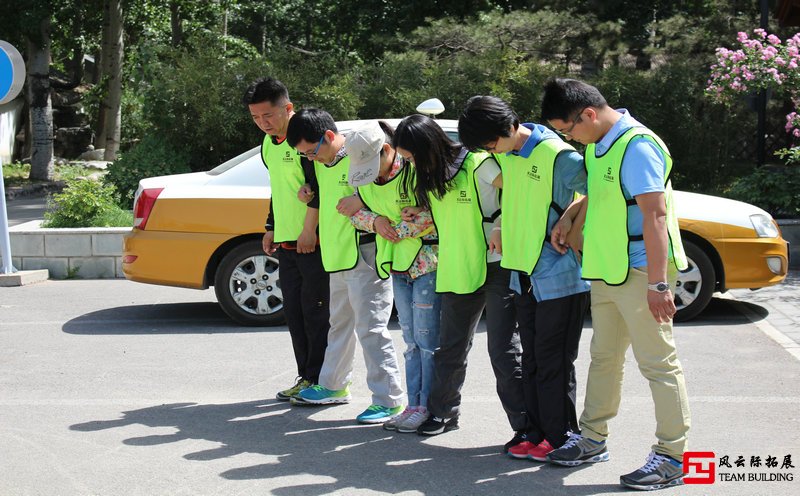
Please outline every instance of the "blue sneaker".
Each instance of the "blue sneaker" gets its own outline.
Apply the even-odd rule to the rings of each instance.
[[[391,419],[400,414],[403,410],[403,406],[401,405],[393,407],[389,407],[373,404],[355,418],[359,423],[372,424],[382,423]]]
[[[351,397],[348,386],[340,390],[331,390],[319,385],[314,385],[305,389],[304,389],[297,394],[297,397],[305,403],[310,404],[342,404],[349,403]]]

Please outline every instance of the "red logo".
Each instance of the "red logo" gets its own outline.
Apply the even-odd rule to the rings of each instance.
[[[716,457],[714,452],[685,452],[683,459],[683,473],[687,475],[683,479],[685,484],[714,484],[716,476],[716,465],[714,461]]]

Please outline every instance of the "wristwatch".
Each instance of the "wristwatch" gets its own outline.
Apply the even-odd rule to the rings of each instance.
[[[670,289],[670,285],[666,282],[656,282],[658,283],[648,284],[648,290],[654,291],[659,293],[663,293],[669,291]]]

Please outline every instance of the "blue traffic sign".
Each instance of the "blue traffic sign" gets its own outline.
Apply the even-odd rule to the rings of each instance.
[[[0,104],[6,103],[17,97],[23,87],[25,76],[25,67],[23,58],[17,49],[7,42],[0,40]]]

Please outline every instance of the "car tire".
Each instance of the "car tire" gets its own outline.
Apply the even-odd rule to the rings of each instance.
[[[716,287],[716,276],[714,267],[708,255],[699,247],[690,241],[683,241],[688,264],[688,269],[679,272],[674,295],[677,312],[673,320],[680,322],[692,319],[705,309],[711,299]]]
[[[225,313],[233,320],[239,324],[247,326],[270,326],[279,325],[284,322],[283,300],[280,284],[277,258],[264,254],[260,240],[251,240],[234,247],[222,258],[216,272],[214,285],[217,299]]]

